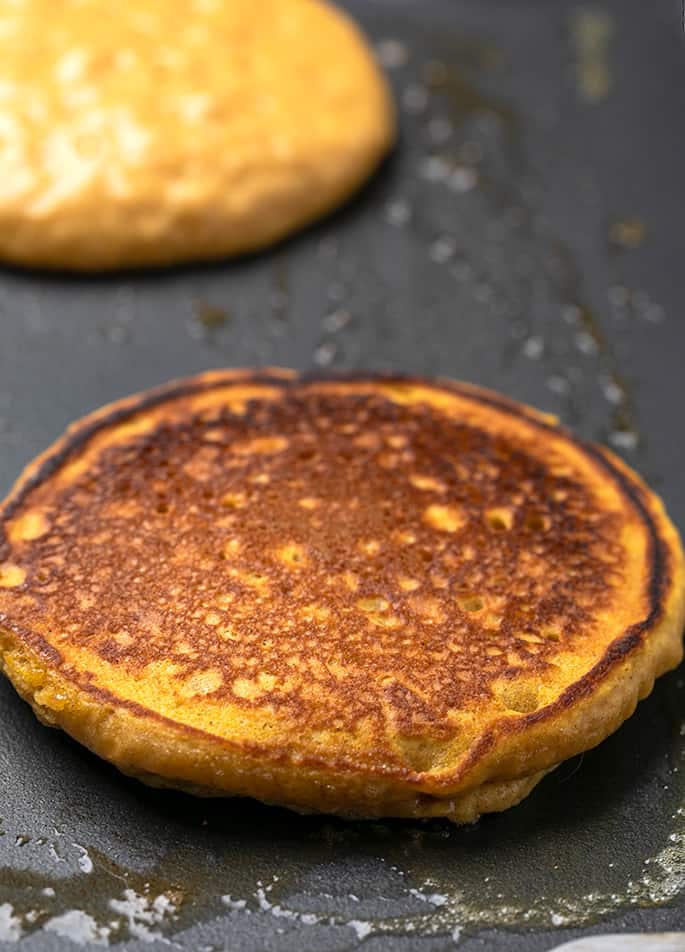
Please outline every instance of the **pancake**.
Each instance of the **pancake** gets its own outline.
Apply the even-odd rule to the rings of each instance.
[[[54,0],[0,0],[0,258],[14,264],[85,271],[156,265],[239,254],[269,245],[342,203],[368,178],[394,139],[394,112],[388,88],[359,29],[341,12],[319,0],[151,0],[114,4],[104,0],[61,0],[57,17]]]
[[[247,795],[303,811],[325,811],[354,816],[443,816],[462,823],[520,801],[557,763],[597,744],[620,725],[661,674],[681,660],[684,606],[683,557],[679,539],[659,500],[627,466],[605,449],[576,440],[551,418],[485,390],[459,383],[393,377],[303,378],[284,370],[211,372],[115,403],[73,425],[64,437],[28,467],[0,511],[0,640],[4,670],[44,723],[61,727],[121,770],[147,782],[208,794]]]

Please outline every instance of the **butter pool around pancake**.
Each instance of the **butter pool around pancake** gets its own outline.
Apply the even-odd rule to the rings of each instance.
[[[152,0],[115,4],[100,0],[62,0],[58,12],[53,0],[0,0],[0,258],[19,264],[82,270],[161,264],[241,253],[270,244],[346,199],[372,171],[394,138],[394,113],[387,87],[360,32],[343,14],[319,0]]]

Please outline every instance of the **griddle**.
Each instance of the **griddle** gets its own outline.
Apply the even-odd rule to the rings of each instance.
[[[363,193],[340,213],[270,252],[229,263],[152,273],[80,278],[7,270],[0,272],[0,490],[76,416],[127,393],[210,367],[276,363],[306,370],[389,370],[453,376],[488,385],[552,412],[585,437],[610,443],[662,493],[676,522],[685,527],[682,363],[685,351],[682,211],[685,201],[685,54],[679,0],[605,0],[599,6],[552,0],[350,0],[346,5],[379,44],[400,104],[402,133],[398,149]],[[147,788],[122,776],[61,734],[42,728],[6,681],[0,682],[0,933],[11,940],[21,919],[21,949],[57,952],[98,936],[123,949],[251,950],[439,950],[541,952],[583,934],[685,928],[685,697],[682,670],[663,678],[632,719],[597,749],[560,767],[519,807],[460,830],[442,822],[349,822],[323,817],[303,817],[243,800],[206,801]]]

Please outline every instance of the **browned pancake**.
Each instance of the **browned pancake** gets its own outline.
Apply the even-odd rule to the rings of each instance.
[[[115,404],[77,424],[27,471],[3,507],[0,561],[0,632],[5,670],[44,720],[61,726],[124,770],[154,782],[218,793],[247,794],[297,807],[367,815],[446,815],[461,821],[517,801],[557,762],[597,743],[620,724],[661,673],[681,657],[683,573],[680,543],[658,500],[628,468],[605,450],[576,441],[549,418],[483,390],[454,383],[374,377],[308,381],[286,371],[211,373]]]

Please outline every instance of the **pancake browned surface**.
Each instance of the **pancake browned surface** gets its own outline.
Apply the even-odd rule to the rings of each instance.
[[[245,794],[303,809],[362,815],[447,816],[461,822],[517,802],[559,761],[595,745],[619,726],[661,673],[679,663],[683,620],[683,558],[678,537],[660,502],[626,466],[605,450],[576,441],[549,418],[486,391],[455,383],[378,377],[314,380],[275,370],[209,373],[122,401],[84,419],[28,469],[1,510],[0,635],[4,670],[43,721],[60,726],[121,769],[147,781],[209,793]]]

